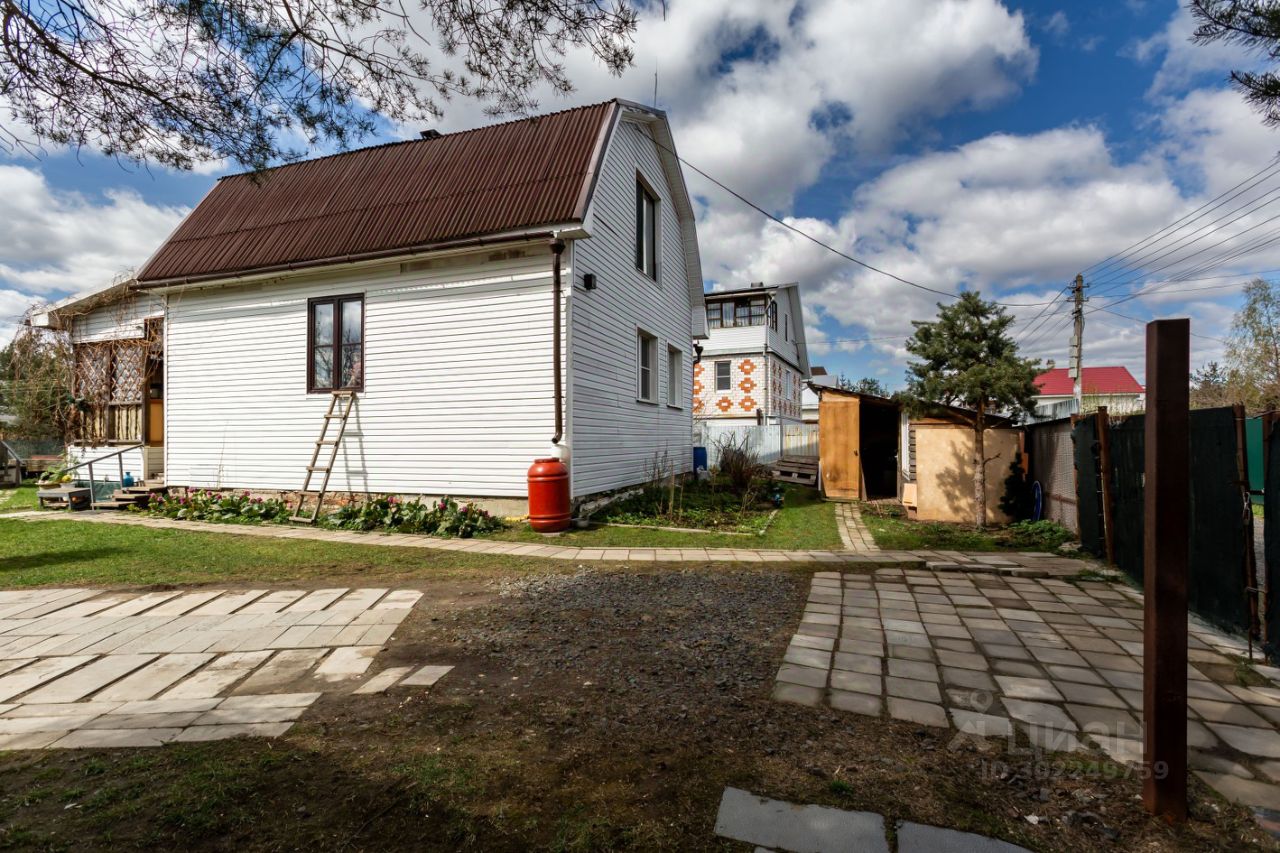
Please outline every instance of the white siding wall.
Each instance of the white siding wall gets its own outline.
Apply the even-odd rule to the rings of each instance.
[[[801,319],[794,316],[792,310],[792,302],[789,289],[778,291],[776,303],[778,307],[778,328],[776,332],[766,325],[769,346],[772,354],[779,356],[797,368],[800,364],[798,351],[796,325]]]
[[[425,270],[401,274],[399,264],[354,272],[321,274],[267,284],[191,291],[170,296],[167,327],[166,480],[173,485],[295,490],[300,487],[331,395],[306,393],[307,299],[327,295],[365,293],[365,381],[329,486],[332,491],[450,494],[470,496],[524,496],[529,463],[547,453],[554,428],[551,387],[551,255],[544,242],[526,247],[527,257],[500,260],[483,253]]]
[[[690,391],[693,351],[690,336],[690,302],[679,225],[656,149],[647,128],[622,120],[613,133],[592,202],[592,238],[575,241],[573,248],[571,427],[573,494],[579,496],[624,487],[642,481],[655,454],[667,453],[679,471],[692,470]],[[635,185],[637,169],[660,197],[659,276],[657,283],[634,268]],[[657,337],[658,390],[654,404],[637,402],[637,327]],[[667,362],[668,344],[684,352],[681,376],[670,377]],[[679,409],[666,405],[666,388],[669,382],[680,382]],[[581,277],[588,272],[596,274],[598,290],[584,291]]]
[[[101,306],[73,319],[70,334],[73,343],[141,338],[145,336],[144,319],[163,316],[164,304],[162,298],[150,293],[139,293],[115,303]]]
[[[763,353],[766,326],[737,326],[739,327],[715,328],[709,329],[707,339],[704,343],[705,355],[752,353]]]

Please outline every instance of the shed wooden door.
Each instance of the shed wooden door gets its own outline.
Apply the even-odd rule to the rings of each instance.
[[[819,429],[819,448],[823,495],[835,499],[859,499],[863,497],[861,486],[860,433],[860,400],[856,397],[845,397],[824,393],[820,402]]]

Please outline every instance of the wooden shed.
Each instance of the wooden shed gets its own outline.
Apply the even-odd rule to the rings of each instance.
[[[819,395],[819,418],[820,487],[825,498],[836,500],[867,500],[898,497],[897,473],[900,427],[900,405],[893,400],[824,386],[811,386]]]
[[[924,521],[972,523],[975,515],[974,476],[974,431],[969,419],[971,413],[957,409],[941,410],[934,416],[910,418],[908,429],[915,480],[903,486],[903,502],[912,517]],[[991,422],[984,435],[987,517],[990,522],[1002,524],[1010,521],[999,506],[1010,467],[1022,446],[1022,431],[1005,418],[988,416]]]

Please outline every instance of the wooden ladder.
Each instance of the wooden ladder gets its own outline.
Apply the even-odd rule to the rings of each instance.
[[[289,521],[313,524],[318,518],[349,417],[356,401],[355,392],[350,390],[333,391],[329,407],[325,415],[319,438],[315,442],[312,459],[308,466],[295,511]],[[309,516],[303,513],[308,496],[313,494],[317,500]],[[319,465],[319,459],[323,447],[330,448],[328,465]],[[321,472],[323,476],[319,490],[311,490],[312,477]],[[330,423],[338,421],[337,434],[333,439],[328,438]]]

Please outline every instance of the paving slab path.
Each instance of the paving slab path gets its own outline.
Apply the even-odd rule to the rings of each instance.
[[[275,737],[287,731],[324,692],[380,693],[398,684],[425,690],[450,671],[450,667],[427,665],[405,681],[411,668],[389,668],[366,678],[384,644],[421,598],[420,590],[369,589],[206,591],[195,593],[108,593],[83,589],[0,590],[0,744],[0,749],[80,748],[158,746],[168,742],[205,741],[246,735]]]
[[[423,535],[367,533],[278,525],[211,524],[108,511],[64,512],[38,511],[8,514],[4,518],[28,521],[65,520],[277,538],[335,542],[351,544],[448,550],[463,552],[538,557],[557,560],[601,562],[751,562],[809,563],[820,562],[861,566],[922,567],[927,563],[941,569],[1035,576],[1073,576],[1090,565],[1080,560],[1040,552],[1006,553],[939,551],[892,551],[876,549],[853,504],[837,504],[837,515],[845,550],[784,550],[733,548],[589,548],[555,545],[556,537],[548,535],[546,544],[509,542],[486,539],[450,539]]]
[[[815,573],[802,619],[780,665],[774,688],[775,699],[954,730],[956,738],[1013,737],[1019,731],[1033,746],[1056,753],[1099,749],[1122,765],[1142,762],[1142,594],[1124,584],[928,570],[883,568],[870,575],[830,571]],[[1189,625],[1188,732],[1190,769],[1225,797],[1258,809],[1280,811],[1280,672],[1255,661],[1254,671],[1266,677],[1266,685],[1244,686],[1236,673],[1248,646],[1192,618]]]
[[[870,812],[844,810],[826,806],[794,804],[757,796],[741,789],[726,788],[722,796],[715,827],[716,835],[756,845],[758,851],[793,851],[797,853],[889,853],[888,827],[882,815]],[[1025,848],[995,839],[945,828],[902,822],[896,828],[897,853],[1028,853]]]

